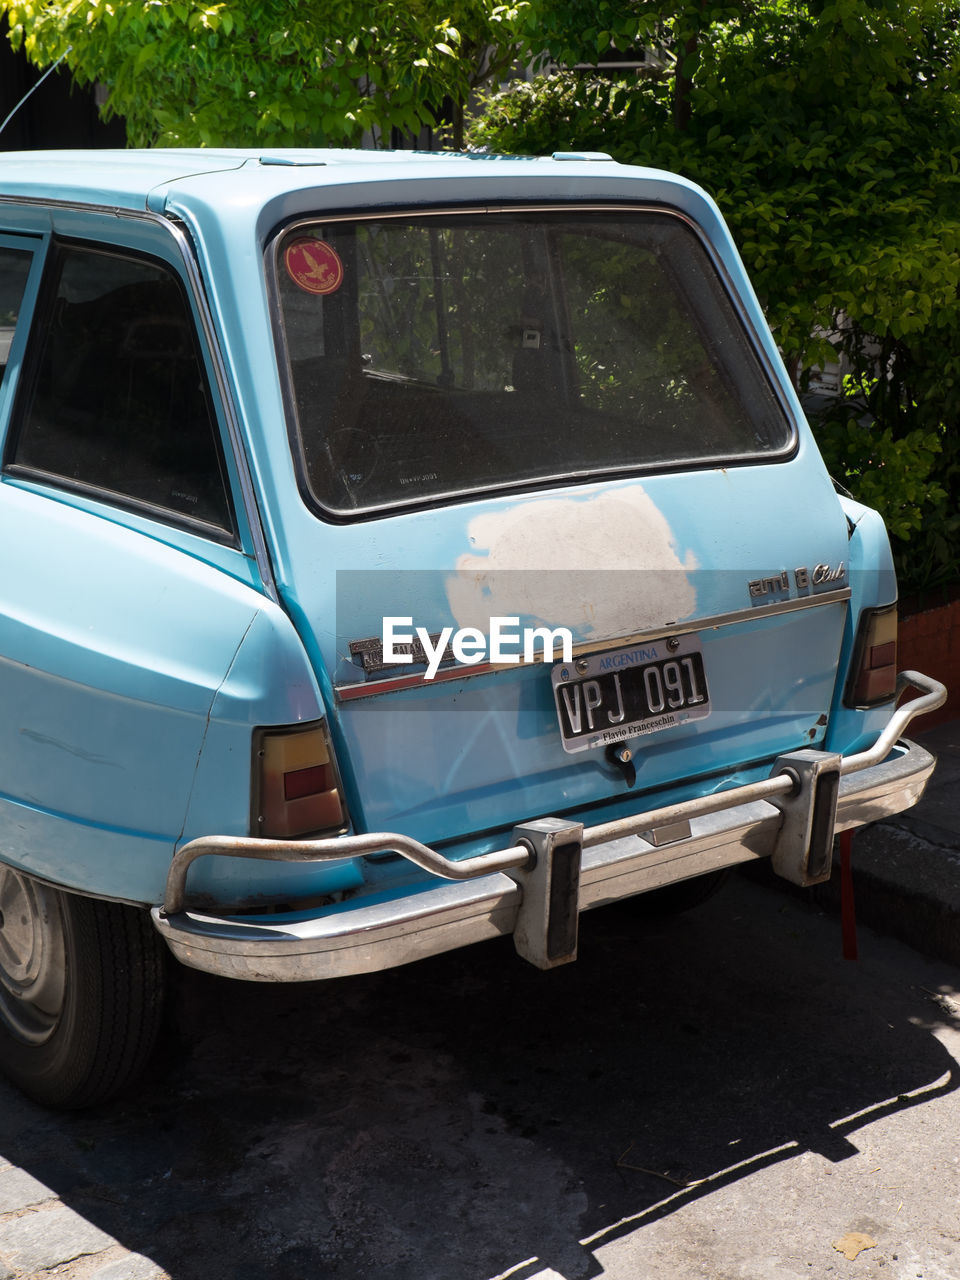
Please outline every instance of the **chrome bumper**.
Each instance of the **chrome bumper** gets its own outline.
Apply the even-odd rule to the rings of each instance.
[[[164,906],[153,910],[154,923],[176,957],[186,965],[225,976],[262,981],[306,981],[385,969],[502,934],[513,934],[519,953],[543,969],[575,959],[578,912],[742,862],[770,856],[778,873],[799,884],[812,884],[829,877],[833,834],[902,811],[918,801],[936,761],[925,749],[900,737],[910,720],[942,705],[947,695],[943,684],[914,672],[903,672],[898,687],[922,690],[922,696],[898,708],[873,747],[848,757],[810,750],[780,757],[768,779],[588,828],[562,819],[542,819],[517,828],[507,849],[456,861],[405,836],[387,833],[298,842],[219,837],[194,839],[173,856]],[[184,909],[187,868],[200,856],[249,857],[288,861],[339,859],[393,850],[444,881],[398,896],[347,900],[306,919],[246,922],[242,917],[219,917]]]

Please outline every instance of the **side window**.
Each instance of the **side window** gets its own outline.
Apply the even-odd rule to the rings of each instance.
[[[176,275],[157,262],[69,246],[58,254],[55,277],[41,313],[42,337],[33,361],[11,463],[17,469],[98,491],[96,495],[122,499],[231,532],[233,527],[217,428],[186,296]]]
[[[30,253],[0,246],[0,381],[4,378],[32,258]]]

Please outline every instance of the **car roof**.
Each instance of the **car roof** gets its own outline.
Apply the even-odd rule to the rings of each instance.
[[[547,157],[520,157],[475,153],[364,149],[287,149],[264,146],[256,148],[185,148],[0,151],[0,205],[28,207],[27,221],[33,224],[37,206],[72,210],[84,205],[99,214],[130,211],[179,220],[188,228],[200,253],[222,262],[250,252],[251,244],[262,247],[278,229],[306,218],[450,207],[469,209],[578,203],[604,207],[643,204],[674,209],[690,217],[701,227],[731,273],[742,273],[731,237],[711,197],[679,174],[619,163],[603,153],[566,151]]]
[[[474,175],[493,166],[502,174],[532,173],[563,165],[566,171],[586,165],[594,169],[625,169],[600,153],[578,152],[555,153],[554,157],[509,157],[478,153],[391,151],[355,149],[290,149],[265,147],[240,149],[166,148],[114,150],[46,150],[0,153],[0,197],[38,199],[138,209],[157,206],[156,192],[187,182],[199,193],[207,177],[222,189],[223,174],[235,173],[229,188],[236,194],[275,196],[283,192],[356,181],[366,183],[403,177]]]

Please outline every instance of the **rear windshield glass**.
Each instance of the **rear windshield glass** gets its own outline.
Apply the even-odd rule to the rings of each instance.
[[[656,213],[495,213],[312,223],[291,229],[277,244],[278,293],[304,473],[315,502],[328,510],[349,513],[543,481],[561,481],[654,468],[769,456],[789,446],[793,432],[699,237],[678,216]]]

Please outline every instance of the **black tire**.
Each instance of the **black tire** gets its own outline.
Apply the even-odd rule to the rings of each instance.
[[[69,894],[44,885],[8,867],[0,865],[0,1070],[34,1101],[50,1107],[75,1110],[114,1098],[143,1070],[156,1044],[163,1007],[165,955],[146,911]]]
[[[698,906],[710,899],[720,890],[729,877],[730,868],[716,870],[639,895],[634,901],[638,904],[642,913],[650,917],[660,917],[678,914]]]

